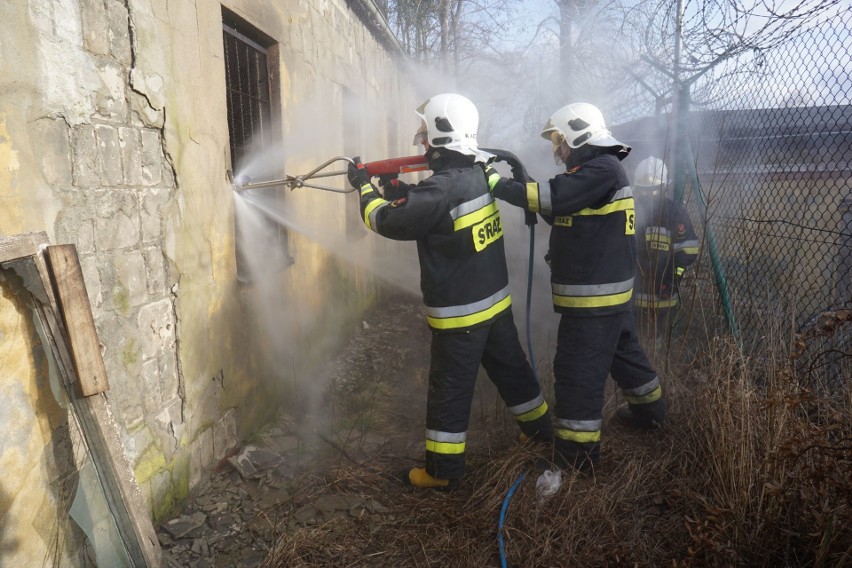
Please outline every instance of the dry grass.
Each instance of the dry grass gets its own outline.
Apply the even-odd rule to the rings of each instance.
[[[375,456],[367,468],[346,462],[335,470],[306,479],[294,503],[297,507],[321,493],[354,493],[374,497],[390,509],[388,513],[360,518],[340,518],[315,527],[282,526],[282,537],[264,565],[268,568],[313,566],[488,567],[501,565],[497,537],[498,518],[507,490],[520,475],[527,474],[510,503],[503,536],[509,567],[657,566],[852,566],[852,427],[849,377],[842,391],[818,396],[803,386],[814,382],[798,374],[784,352],[769,353],[758,362],[743,357],[731,342],[721,338],[707,343],[687,362],[670,361],[666,390],[671,417],[664,431],[651,434],[631,432],[605,420],[601,465],[592,478],[565,471],[559,493],[540,504],[535,491],[535,460],[548,450],[515,444],[507,437],[468,455],[468,474],[461,489],[449,494],[410,490],[384,473],[411,465],[389,455]],[[614,393],[607,401],[606,417],[619,403]]]

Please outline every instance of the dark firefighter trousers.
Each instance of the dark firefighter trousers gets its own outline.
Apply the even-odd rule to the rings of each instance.
[[[431,476],[447,479],[460,479],[464,473],[464,448],[477,375],[481,363],[504,402],[513,414],[523,433],[537,439],[548,440],[552,438],[551,418],[539,386],[520,343],[511,310],[508,311],[489,325],[461,333],[433,334],[432,339],[427,408],[426,470]]]
[[[605,385],[610,374],[634,410],[647,410],[652,415],[662,410],[661,392],[657,375],[640,344],[631,309],[616,314],[590,317],[574,317],[563,313],[558,328],[557,349],[554,361],[555,427],[554,435],[555,457],[558,465],[586,469],[598,461],[600,453],[600,438]]]
[[[670,333],[676,311],[676,306],[668,307],[634,306],[634,316],[636,324],[636,329],[640,336],[653,339],[658,338],[668,338]]]

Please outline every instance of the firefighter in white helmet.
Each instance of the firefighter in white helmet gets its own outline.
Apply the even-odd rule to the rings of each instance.
[[[633,186],[635,195],[637,228],[637,264],[635,310],[640,331],[650,338],[664,338],[671,325],[671,315],[679,300],[678,288],[685,271],[697,258],[699,243],[688,214],[682,207],[667,196],[668,175],[666,166],[659,158],[651,156],[642,160],[635,169]]]
[[[554,155],[567,169],[543,185],[529,179],[526,184],[502,177],[493,169],[487,171],[494,196],[540,215],[552,226],[547,257],[551,268],[551,286],[554,309],[561,314],[554,365],[555,384],[554,433],[556,464],[588,471],[599,460],[605,381],[611,373],[627,403],[617,414],[629,425],[648,430],[663,424],[665,410],[659,378],[644,352],[637,336],[631,302],[636,262],[634,204],[632,192],[626,173],[619,162],[632,150],[611,135],[599,110],[589,103],[574,103],[559,109],[550,117],[541,134],[552,143]]]
[[[424,145],[432,176],[413,186],[386,183],[384,198],[370,182],[358,157],[349,170],[349,182],[360,191],[360,212],[366,227],[388,239],[416,241],[421,271],[421,284],[427,322],[433,332],[426,418],[425,467],[416,467],[405,473],[405,481],[420,488],[454,488],[463,474],[466,438],[477,373],[481,363],[524,434],[544,442],[553,439],[549,410],[521,345],[511,311],[511,301],[500,214],[487,182],[484,167],[493,156],[477,148],[478,113],[473,103],[461,95],[449,93],[431,97],[416,110],[422,124],[414,143]]]

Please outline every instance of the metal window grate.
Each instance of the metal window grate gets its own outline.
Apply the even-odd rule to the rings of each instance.
[[[270,86],[267,50],[252,40],[224,24],[224,52],[226,75],[227,108],[232,165],[233,171],[238,172],[248,156],[271,145],[271,107]]]
[[[264,38],[269,50],[247,34],[263,39],[264,34],[223,9],[223,29],[227,108],[232,170],[238,176],[251,166],[250,176],[262,179],[269,177],[279,178],[281,174],[271,160],[253,160],[254,162],[269,162],[266,167],[274,170],[269,171],[255,163],[250,164],[252,159],[274,150],[280,142],[280,131],[272,121],[278,110],[277,99],[273,98],[274,78],[277,51],[271,38]],[[246,223],[239,217],[235,220],[236,264],[238,281],[249,284],[262,274],[272,274],[292,264],[294,259],[289,255],[287,229],[269,216],[264,216],[256,223]],[[254,260],[246,246],[255,239],[272,244],[270,251],[260,264]]]

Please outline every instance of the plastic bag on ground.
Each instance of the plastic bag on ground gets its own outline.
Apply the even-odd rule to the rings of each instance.
[[[555,494],[560,488],[562,480],[562,471],[557,469],[558,470],[545,470],[538,478],[536,482],[536,490],[539,500],[543,500],[548,498]]]

